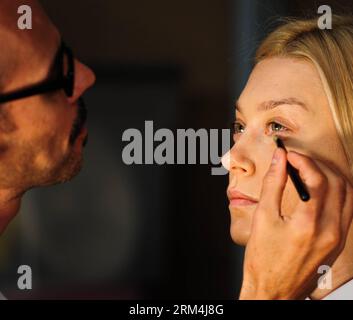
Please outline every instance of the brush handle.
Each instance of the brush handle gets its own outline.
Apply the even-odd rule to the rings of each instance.
[[[300,178],[298,170],[295,168],[287,161],[287,171],[297,191],[299,196],[302,201],[308,201],[310,198],[310,196],[305,185]]]
[[[287,171],[296,189],[299,196],[302,201],[307,201],[311,198],[310,197],[309,193],[305,185],[301,179],[299,175],[298,169],[294,168],[287,160]],[[276,135],[275,140],[277,147],[281,148],[287,152],[287,151],[281,139],[279,139]]]

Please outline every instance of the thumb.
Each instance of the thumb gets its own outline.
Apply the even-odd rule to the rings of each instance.
[[[260,200],[259,203],[259,207],[272,214],[272,213],[278,216],[280,212],[282,196],[287,180],[286,163],[287,163],[286,152],[281,148],[276,148],[274,152],[270,167],[266,174],[264,178],[263,183]]]

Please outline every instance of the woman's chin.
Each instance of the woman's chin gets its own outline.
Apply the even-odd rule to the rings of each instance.
[[[231,237],[234,243],[241,246],[246,246],[247,243],[249,239],[250,235],[250,233],[248,232],[243,232],[243,229],[240,233],[239,230],[237,230],[234,231],[232,227],[230,233],[231,233]]]
[[[233,241],[235,243],[239,245],[244,246],[246,245],[249,239],[251,230],[251,220],[252,215],[248,214],[244,215],[238,216],[231,216],[230,234]]]

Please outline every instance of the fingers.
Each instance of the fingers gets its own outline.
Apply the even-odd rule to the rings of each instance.
[[[339,232],[344,203],[345,203],[346,195],[347,181],[343,175],[335,168],[327,163],[322,162],[317,160],[317,163],[321,170],[326,176],[328,180],[328,187],[325,202],[325,207],[323,212],[323,216],[321,222],[324,226],[331,225],[333,229]]]
[[[259,209],[276,217],[280,217],[280,212],[282,196],[286,183],[287,179],[286,166],[286,152],[280,148],[276,148],[274,153],[270,167],[264,178],[261,194],[260,200],[258,206]]]
[[[287,158],[291,165],[299,171],[299,175],[301,179],[307,188],[310,195],[309,201],[305,202],[300,201],[298,208],[298,212],[308,213],[308,211],[317,213],[318,215],[321,211],[323,202],[323,198],[327,192],[328,184],[328,179],[317,164],[313,160],[306,156],[292,151],[287,153]]]
[[[304,155],[291,151],[287,153],[279,147],[275,151],[273,161],[264,179],[258,208],[261,213],[265,212],[267,217],[270,216],[277,218],[281,215],[281,204],[283,192],[287,181],[286,163],[287,159],[298,171],[300,177],[308,189],[310,196],[310,200],[306,202],[299,201],[294,214],[299,216],[300,215],[308,222],[318,221],[315,228],[326,230],[328,234],[332,235],[336,234],[340,238],[345,239],[353,219],[353,186],[338,169],[330,165],[319,160],[314,160]]]
[[[315,210],[308,210],[314,213],[314,218],[320,218],[320,224],[322,229],[331,234],[332,239],[334,234],[337,239],[342,239],[344,243],[352,221],[353,213],[353,187],[346,177],[336,168],[319,160],[314,161],[307,157],[290,151],[287,156],[288,159],[294,167],[298,168],[301,177],[308,188],[313,201],[310,208]],[[298,207],[298,213],[302,212],[307,215],[309,211],[304,209],[309,207],[304,203],[300,203]],[[325,207],[320,208],[321,204]],[[308,205],[311,203],[309,199]]]

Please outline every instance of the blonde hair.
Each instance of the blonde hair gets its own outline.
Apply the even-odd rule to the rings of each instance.
[[[286,23],[279,27],[267,36],[257,50],[255,61],[257,63],[266,58],[278,56],[310,60],[317,68],[324,86],[329,102],[336,128],[350,166],[350,171],[353,176],[353,16],[332,15],[332,29],[325,29],[321,30],[318,26],[318,19],[285,19]]]

